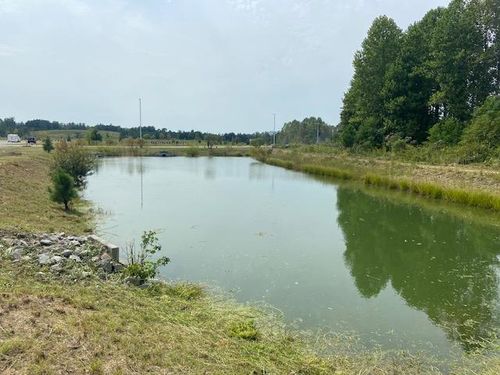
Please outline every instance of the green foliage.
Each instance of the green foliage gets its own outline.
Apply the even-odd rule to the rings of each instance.
[[[500,27],[500,9],[496,0],[452,0],[448,7],[435,9],[427,13],[422,20],[411,26],[402,34],[394,22],[386,17],[377,18],[370,29],[362,47],[354,59],[355,72],[349,89],[344,98],[338,139],[345,147],[366,148],[380,147],[389,137],[396,135],[411,145],[421,144],[429,140],[434,143],[453,145],[458,143],[463,130],[467,125],[476,109],[480,107],[489,96],[500,93],[500,49],[498,43]],[[484,147],[475,142],[472,151],[479,156],[474,160],[484,159]]]
[[[89,144],[100,142],[102,141],[102,136],[98,131],[98,130],[94,128],[87,133],[87,140]]]
[[[442,120],[437,123],[431,128],[429,130],[429,142],[436,143],[448,145],[455,145],[459,142],[463,132],[464,128],[463,124],[459,122],[459,121],[452,117],[447,118]]]
[[[234,322],[230,325],[229,330],[230,335],[233,337],[241,338],[241,339],[254,341],[258,339],[259,335],[257,329],[256,329],[254,320],[247,320],[240,322]]]
[[[470,126],[466,129],[460,142],[461,148],[461,162],[481,162],[492,156],[500,157],[500,96],[492,96],[485,101],[484,105],[475,112]]]
[[[74,180],[76,187],[84,187],[86,177],[91,173],[95,166],[95,157],[90,152],[77,142],[73,142],[69,143],[63,140],[63,141],[57,143],[55,149],[52,166],[52,171],[62,170],[69,174]]]
[[[52,141],[50,137],[46,137],[44,140],[43,147],[44,151],[47,151],[45,152],[50,153],[54,148]]]
[[[127,256],[128,264],[123,272],[125,276],[137,278],[142,282],[157,276],[159,267],[166,265],[171,261],[168,257],[160,257],[154,260],[151,258],[161,251],[161,246],[158,239],[156,231],[149,230],[142,233],[140,248],[136,253],[134,244],[130,243],[127,247]]]
[[[277,142],[280,144],[313,144],[318,142],[323,142],[331,140],[333,128],[324,122],[321,118],[310,117],[305,119],[302,121],[295,120],[291,122],[285,123],[282,129],[277,135]]]
[[[186,154],[191,157],[195,157],[199,156],[200,152],[200,150],[196,147],[191,147],[186,150]]]
[[[62,170],[57,170],[53,173],[52,180],[52,186],[49,190],[51,200],[58,203],[63,203],[66,211],[70,209],[69,208],[70,202],[78,196],[75,187],[73,178],[69,174]]]
[[[370,147],[382,146],[383,140],[383,122],[385,110],[385,104],[381,94],[385,84],[385,78],[398,53],[402,34],[395,22],[386,16],[377,18],[373,23],[362,45],[362,49],[356,53],[353,64],[355,70],[350,89],[345,95],[340,127],[340,136],[344,146],[350,147],[355,143]]]

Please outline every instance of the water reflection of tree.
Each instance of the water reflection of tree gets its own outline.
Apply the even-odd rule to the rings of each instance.
[[[496,272],[498,265],[497,255],[500,249],[498,233],[495,229],[467,223],[461,219],[438,212],[429,212],[416,206],[399,205],[385,199],[372,197],[362,192],[339,188],[338,193],[339,224],[343,230],[346,242],[345,259],[360,293],[366,298],[375,297],[389,283],[409,305],[426,313],[431,320],[443,328],[451,339],[456,340],[467,350],[474,348],[477,341],[489,336],[498,323],[498,276]]]

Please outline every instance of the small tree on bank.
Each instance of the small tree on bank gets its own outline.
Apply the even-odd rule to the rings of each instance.
[[[43,149],[48,153],[50,153],[54,148],[52,141],[49,137],[46,137],[43,144]]]
[[[58,170],[62,170],[70,175],[73,179],[74,183],[77,188],[80,188],[84,186],[86,177],[91,173],[95,166],[95,157],[86,149],[77,142],[73,142],[69,143],[63,140],[63,141],[57,143],[55,149],[52,167],[54,175]]]
[[[53,186],[49,188],[50,196],[51,200],[57,203],[63,203],[66,211],[68,211],[70,206],[70,202],[77,197],[77,193],[74,182],[73,178],[67,173],[59,169],[53,174],[52,178],[52,182]]]

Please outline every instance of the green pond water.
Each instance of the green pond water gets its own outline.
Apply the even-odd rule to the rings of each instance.
[[[249,158],[110,158],[101,160],[97,172],[89,178],[85,196],[105,213],[98,225],[98,233],[123,248],[126,242],[135,239],[137,244],[143,230],[159,229],[164,254],[171,258],[171,263],[161,270],[163,278],[206,283],[230,292],[238,301],[269,304],[282,311],[285,320],[301,329],[347,332],[357,335],[365,346],[426,352],[445,357],[473,349],[478,341],[490,337],[498,330],[500,322],[500,232],[497,226],[488,225],[449,213],[446,207],[430,207],[377,195],[359,189],[318,180],[304,174],[266,165]]]

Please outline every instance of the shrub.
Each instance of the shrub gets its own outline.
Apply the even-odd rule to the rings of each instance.
[[[157,276],[159,267],[166,265],[171,261],[168,257],[160,257],[155,260],[150,259],[156,254],[161,251],[161,246],[158,239],[156,231],[144,231],[141,238],[140,250],[136,252],[135,247],[133,242],[127,245],[127,255],[128,265],[123,271],[125,276],[133,277],[139,279],[141,283]]]
[[[95,129],[93,129],[87,133],[87,140],[89,145],[94,143],[101,142],[102,140],[102,135]]]
[[[63,141],[57,143],[55,149],[52,168],[53,172],[61,170],[69,174],[73,179],[76,187],[83,187],[85,184],[85,179],[95,167],[95,157],[91,154],[78,142],[73,142],[69,143],[63,140]]]
[[[489,97],[482,106],[476,110],[470,125],[465,131],[460,142],[461,149],[460,156],[460,161],[465,163],[470,162],[482,162],[493,156],[499,155],[500,141],[500,97]]]
[[[450,117],[436,123],[433,127],[429,129],[429,141],[432,143],[436,143],[448,145],[455,145],[459,142],[462,135],[464,129],[464,125],[454,118]]]
[[[48,152],[49,154],[54,148],[54,147],[50,138],[51,137],[46,137],[44,141],[43,146],[44,151]]]
[[[69,210],[69,205],[72,200],[77,197],[77,193],[74,184],[73,178],[67,173],[62,170],[57,170],[52,177],[52,181],[53,185],[52,188],[49,188],[50,196],[53,201],[59,203],[63,203],[66,211]]]
[[[191,157],[195,157],[199,156],[200,152],[198,148],[196,147],[191,147],[186,150],[186,154]]]

